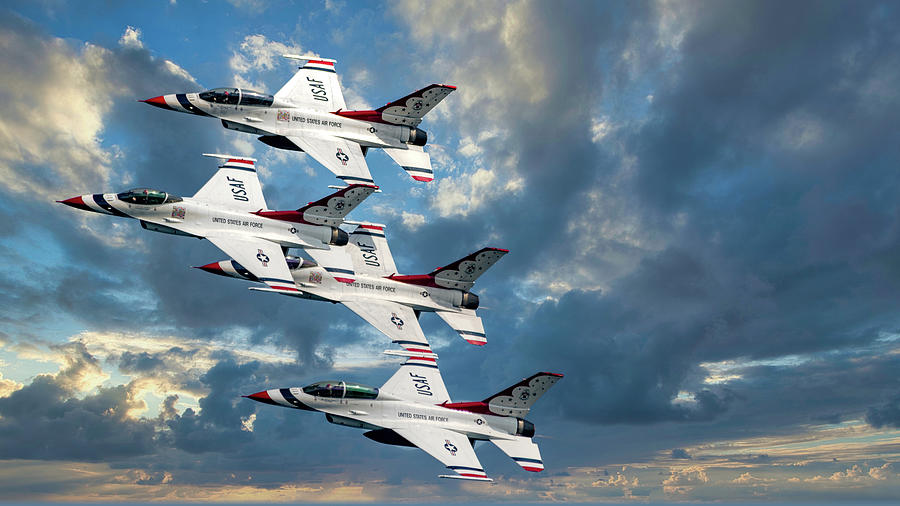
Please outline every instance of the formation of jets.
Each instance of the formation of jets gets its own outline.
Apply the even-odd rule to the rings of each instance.
[[[417,127],[425,114],[457,88],[435,83],[373,111],[347,111],[332,60],[310,56],[283,55],[301,62],[298,72],[274,95],[238,88],[218,88],[199,93],[167,94],[143,101],[157,107],[220,119],[223,127],[260,136],[259,140],[273,147],[306,152],[345,183],[333,193],[293,210],[269,210],[263,195],[254,158],[206,153],[222,162],[217,171],[192,197],[182,197],[146,187],[115,193],[86,194],[58,201],[77,209],[138,220],[145,230],[209,240],[229,258],[197,267],[203,271],[256,283],[252,290],[342,304],[403,348],[384,352],[406,358],[398,370],[381,388],[340,381],[323,381],[301,388],[268,389],[245,397],[264,403],[324,413],[330,423],[365,429],[365,436],[380,443],[419,447],[455,473],[443,477],[490,482],[474,451],[473,441],[489,440],[527,471],[543,471],[539,449],[533,441],[534,425],[524,419],[534,402],[563,375],[541,371],[480,402],[451,402],[437,365],[437,358],[417,320],[422,312],[434,312],[467,342],[479,346],[487,342],[482,319],[476,314],[480,300],[471,290],[476,280],[509,251],[488,246],[427,274],[399,274],[382,224],[344,219],[377,189],[364,158],[369,148],[381,148],[418,182],[434,179],[430,158],[424,150],[428,135]],[[309,258],[289,254],[291,248],[303,251]],[[349,234],[341,225],[355,227]]]

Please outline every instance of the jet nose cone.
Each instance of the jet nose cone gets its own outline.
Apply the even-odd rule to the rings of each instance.
[[[219,262],[214,262],[201,266],[194,266],[194,268],[202,270],[206,272],[213,273],[213,274],[226,275],[221,267]],[[251,396],[243,396],[248,398]],[[256,393],[252,395],[257,395]]]
[[[57,202],[70,206],[74,208],[86,211],[94,211],[86,205],[81,195],[69,199],[58,201]]]
[[[158,107],[165,109],[171,109],[166,102],[165,96],[159,96],[151,98],[144,100],[139,101]]]
[[[250,395],[242,396],[243,397],[267,404],[278,405],[278,403],[272,400],[267,391],[264,390]]]

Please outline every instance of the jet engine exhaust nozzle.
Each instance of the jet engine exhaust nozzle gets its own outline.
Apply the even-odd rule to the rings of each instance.
[[[329,245],[344,246],[349,243],[349,234],[345,231],[339,228],[332,228],[332,237]]]
[[[418,146],[426,146],[428,137],[427,132],[418,128],[410,128],[408,142],[406,143]]]
[[[460,307],[473,310],[477,309],[479,306],[479,298],[476,294],[469,292],[463,292]]]

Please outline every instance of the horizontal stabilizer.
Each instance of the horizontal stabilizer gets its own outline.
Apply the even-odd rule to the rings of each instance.
[[[544,468],[538,446],[529,438],[518,436],[513,439],[490,439],[498,448],[511,458],[524,469],[528,471],[535,472],[543,471]]]
[[[493,482],[494,480],[490,478],[484,477],[467,476],[459,475],[439,475],[438,478],[454,479],[474,481]]]
[[[459,333],[462,338],[471,344],[480,346],[486,344],[486,339],[482,321],[472,310],[461,312],[437,311],[436,314],[448,324],[452,328]]]
[[[387,154],[411,176],[415,181],[428,182],[434,180],[434,174],[429,155],[419,146],[410,146],[409,149],[387,148],[382,149]]]

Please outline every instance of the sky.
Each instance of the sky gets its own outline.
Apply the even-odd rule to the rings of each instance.
[[[4,1],[0,15],[0,293],[0,498],[17,501],[466,501],[483,502],[580,501],[878,501],[900,499],[900,203],[900,35],[900,6],[893,2],[692,2],[470,1],[151,2],[137,3],[41,1]],[[372,109],[434,82],[458,86],[423,122],[437,179],[415,183],[381,151],[370,151],[367,164],[382,190],[353,211],[350,218],[385,223],[397,265],[404,274],[424,273],[487,245],[511,251],[476,284],[489,343],[482,348],[466,344],[433,314],[421,317],[454,401],[479,400],[539,370],[566,374],[531,411],[546,471],[528,474],[490,444],[476,449],[493,485],[436,479],[444,467],[421,451],[377,444],[316,414],[276,408],[239,398],[260,390],[338,379],[381,386],[400,360],[382,354],[388,340],[342,306],[249,292],[248,284],[190,269],[225,257],[208,242],[143,231],[135,222],[70,209],[55,200],[146,185],[189,197],[216,171],[209,151],[256,157],[269,207],[289,210],[325,195],[337,179],[302,153],[279,151],[209,119],[164,111],[136,102],[157,95],[235,85],[274,94],[296,69],[281,53],[312,54],[334,59],[349,109]]]

